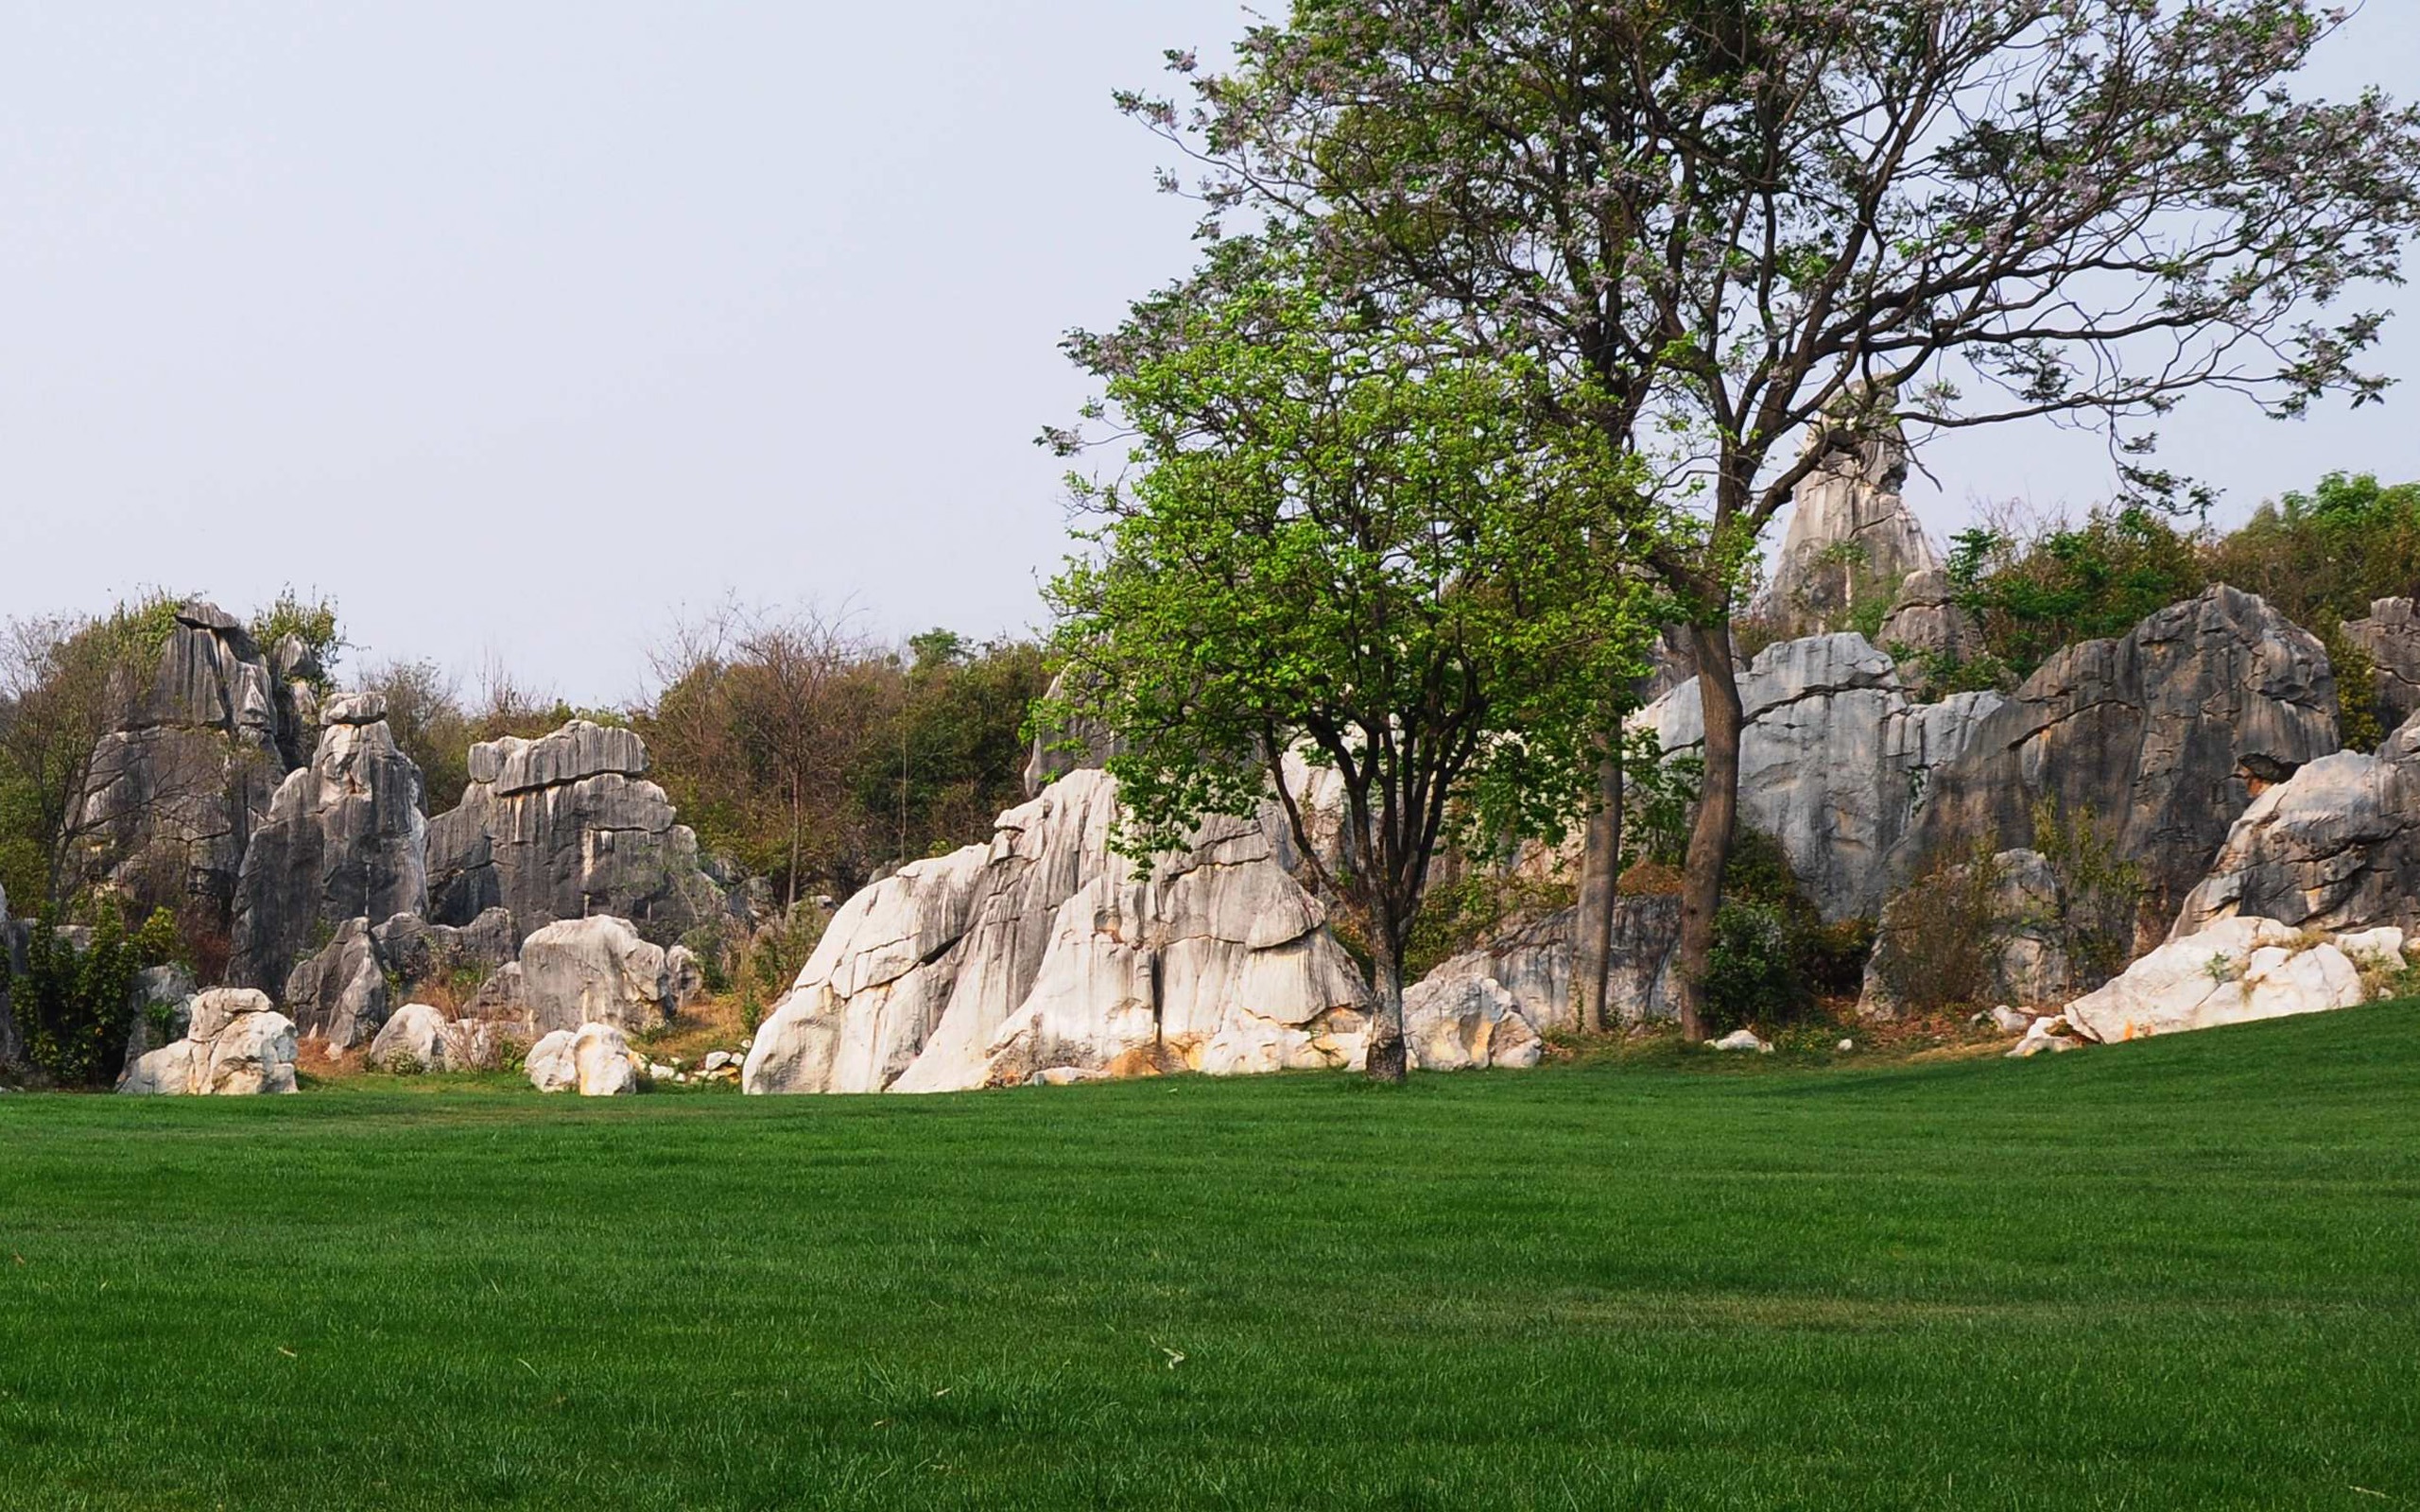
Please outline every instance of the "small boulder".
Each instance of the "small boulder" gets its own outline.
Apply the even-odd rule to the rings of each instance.
[[[1413,1065],[1421,1070],[1443,1071],[1497,1066],[1523,1069],[1536,1065],[1544,1045],[1535,1028],[1521,1013],[1511,992],[1492,976],[1426,981],[1404,992],[1405,1034]]]
[[[1742,1028],[1710,1042],[1708,1047],[1717,1051],[1772,1053],[1775,1046],[1762,1040],[1750,1029]]]
[[[366,1061],[372,1069],[406,1074],[463,1069],[454,1063],[451,1027],[434,1006],[418,1003],[405,1005],[389,1017],[370,1048]]]
[[[2067,1035],[2068,1022],[2063,1016],[2046,1016],[2033,1021],[2016,1045],[2007,1052],[2007,1058],[2029,1058],[2044,1053],[2061,1053],[2082,1047],[2082,1041]]]
[[[542,1092],[576,1091],[581,1096],[610,1096],[638,1092],[647,1063],[631,1050],[620,1027],[601,1022],[588,1022],[574,1030],[555,1030],[543,1037],[530,1050],[524,1063],[533,1085]]]

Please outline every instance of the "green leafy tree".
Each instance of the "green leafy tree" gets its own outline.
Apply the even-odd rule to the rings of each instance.
[[[25,973],[12,982],[8,995],[30,1060],[56,1085],[76,1088],[103,1087],[115,1078],[135,1018],[147,1006],[134,1001],[135,979],[143,970],[173,959],[178,950],[175,918],[164,910],[154,912],[141,930],[130,935],[113,900],[98,904],[89,941],[81,950],[58,928],[55,912],[43,915],[29,933]],[[7,970],[6,954],[0,954],[0,971]]]
[[[1099,720],[1123,747],[1110,761],[1126,814],[1117,843],[1137,860],[1181,845],[1205,814],[1251,814],[1273,792],[1319,883],[1357,916],[1375,978],[1367,1070],[1379,1080],[1404,1076],[1403,960],[1440,843],[1459,817],[1488,833],[1561,833],[1589,793],[1603,707],[1596,690],[1639,673],[1649,624],[1642,594],[1609,550],[1604,527],[1628,513],[1624,469],[1545,445],[1525,421],[1516,366],[1458,357],[1442,332],[1327,295],[1287,249],[1237,239],[1214,249],[1201,277],[1139,304],[1117,332],[1071,337],[1070,353],[1099,380],[1131,448],[1115,476],[1070,480],[1098,548],[1054,582],[1072,713]],[[1332,772],[1341,793],[1342,863],[1322,862],[1293,752]]]
[[[2290,417],[2328,397],[2376,400],[2388,380],[2360,367],[2383,315],[2346,304],[2360,289],[2399,281],[2402,237],[2420,218],[2420,113],[2374,93],[2336,103],[2298,94],[2293,76],[2346,14],[2300,0],[1297,0],[1288,17],[1251,27],[1229,73],[1201,76],[1191,54],[1170,55],[1193,100],[1130,94],[1120,103],[1199,162],[1212,232],[1227,214],[1309,228],[1334,278],[1402,311],[1440,311],[1468,350],[1531,358],[1540,415],[1654,460],[1654,477],[1691,491],[1701,529],[1668,533],[1648,561],[1683,608],[1704,705],[1706,775],[1687,861],[1680,963],[1683,1021],[1694,1036],[1737,811],[1740,708],[1728,622],[1762,534],[1813,469],[1896,425],[1921,440],[1948,428],[2046,420],[2106,429],[2131,493],[2170,499],[2189,486],[2152,465],[2148,426],[2191,391],[2220,387]]]

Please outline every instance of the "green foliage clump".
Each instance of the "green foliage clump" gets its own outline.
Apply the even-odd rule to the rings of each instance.
[[[1947,568],[1960,603],[1983,635],[1991,673],[2020,680],[2061,648],[2084,641],[2123,635],[2149,614],[2199,593],[2207,581],[2193,537],[2140,505],[2094,511],[2082,526],[2056,528],[2027,543],[2004,530],[1980,525],[1954,536]]]
[[[301,644],[311,659],[304,670],[308,680],[322,695],[334,687],[333,671],[345,645],[335,601],[327,596],[306,599],[288,584],[270,605],[254,613],[250,628],[253,641],[265,653],[290,635]]]
[[[26,970],[11,983],[10,1000],[29,1057],[53,1084],[73,1089],[108,1086],[117,1074],[133,1023],[150,1006],[133,1002],[135,979],[143,970],[175,959],[178,948],[175,919],[164,910],[155,911],[139,930],[130,933],[114,901],[104,901],[95,907],[90,945],[80,952],[62,933],[54,913],[36,920],[26,946]]]
[[[1855,993],[1873,945],[1872,921],[1857,918],[1827,925],[1800,885],[1777,839],[1744,824],[1738,831],[1724,873],[1724,900],[1716,919],[1716,939],[1703,986],[1709,1032],[1717,1034],[1754,1023],[1770,1027],[1804,1021],[1814,1014],[1824,998]]]
[[[2376,598],[2420,593],[2420,482],[2383,487],[2375,475],[2339,472],[2328,473],[2310,493],[2290,492],[2273,504],[2264,504],[2244,525],[2218,542],[2208,554],[2207,577],[2262,595],[2290,620],[2316,631],[2323,618],[2356,619],[2366,616]]]
[[[1894,899],[1887,914],[1887,939],[1875,963],[1885,996],[1900,1010],[1926,1013],[1987,1006],[1996,994],[2002,953],[2019,920],[2008,916],[2002,894],[2005,872],[1988,839],[1976,841],[1965,855],[1943,856]]]

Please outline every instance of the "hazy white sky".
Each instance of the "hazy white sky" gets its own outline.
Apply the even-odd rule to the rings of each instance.
[[[336,594],[363,656],[428,656],[465,670],[491,653],[579,702],[637,694],[647,640],[683,609],[719,600],[854,602],[884,635],[942,624],[977,635],[1035,626],[1036,583],[1063,549],[1059,465],[1029,443],[1084,393],[1054,348],[1064,327],[1111,321],[1126,300],[1188,266],[1188,208],[1152,192],[1159,145],[1109,109],[1112,88],[1155,81],[1164,46],[1217,48],[1243,24],[1235,0],[927,0],[916,6],[673,2],[0,5],[0,615],[101,604],[147,584],[205,591],[240,610],[289,583]],[[2420,477],[2420,310],[2395,323],[2383,364],[2413,381],[2383,408],[2278,427],[2214,400],[2168,426],[2169,464],[2225,483],[2230,514],[2336,467]],[[2097,443],[2031,429],[1960,437],[1926,457],[1945,494],[1913,486],[1927,524],[1953,529],[1975,494],[2083,506],[2106,491],[2109,463]],[[2322,62],[2325,86],[2420,90],[2420,0],[2377,0]]]

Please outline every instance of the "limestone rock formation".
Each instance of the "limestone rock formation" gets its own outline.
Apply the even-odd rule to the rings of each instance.
[[[2238,917],[2217,920],[2204,930],[2170,940],[2142,957],[2103,987],[2067,1005],[2063,1016],[2071,1028],[2088,1040],[2104,1043],[2357,1005],[2368,999],[2358,957],[2367,956],[2391,969],[2403,965],[2401,933],[2391,930],[2344,938],[2330,938],[2261,918]]]
[[[1923,687],[1928,661],[1970,662],[1984,649],[1981,633],[1958,601],[1946,569],[1935,566],[1909,573],[1876,635],[1876,644],[1896,659],[1901,679],[1911,690]]]
[[[1134,1071],[1177,1067],[1219,1073],[1348,1062],[1357,1046],[1363,990],[1315,901],[1284,872],[1276,841],[1262,825],[1220,818],[1205,825],[1188,853],[1160,860],[1143,879],[1109,849],[1116,785],[1103,771],[1076,769],[998,819],[992,844],[911,865],[844,903],[788,995],[756,1033],[743,1074],[748,1091],[943,1091],[1033,1078],[1061,1069]]]
[[[2386,924],[2420,929],[2420,717],[2396,730],[2376,755],[2343,751],[2308,763],[2286,781],[2261,792],[2232,826],[2207,874],[2186,899],[2171,935],[2194,935],[2221,919],[2240,916],[2273,919],[2292,926],[2332,930]]]
[[[2343,622],[2343,635],[2369,655],[2375,669],[2374,693],[2382,727],[2393,730],[2420,711],[2420,607],[2410,597],[2392,597],[2374,600],[2368,618]]]
[[[542,1092],[574,1091],[582,1096],[611,1096],[635,1093],[643,1088],[646,1072],[646,1062],[631,1050],[621,1028],[607,1023],[591,1023],[550,1031],[532,1046],[524,1063],[531,1083]]]
[[[465,925],[487,909],[503,905],[526,933],[558,920],[602,913],[628,919],[657,937],[672,938],[721,908],[720,892],[702,869],[694,833],[679,823],[662,788],[643,779],[648,757],[636,732],[577,720],[538,740],[506,739],[475,746],[470,752],[470,782],[459,807],[428,822],[429,918],[441,924]]]
[[[1844,627],[1859,606],[1877,596],[1888,599],[1910,574],[1938,566],[1938,558],[1900,494],[1909,470],[1905,438],[1894,421],[1886,431],[1836,450],[1794,490],[1791,518],[1757,617],[1775,620],[1790,632],[1800,635]],[[1808,438],[1809,447],[1834,446],[1835,438],[1820,427]]]
[[[278,788],[268,813],[243,855],[235,899],[232,975],[241,984],[271,988],[283,983],[322,922],[420,913],[426,907],[425,823],[421,812],[422,774],[396,745],[386,723],[385,700],[374,695],[354,695],[330,701],[310,765],[289,774]]]
[[[1509,996],[1512,1008],[1537,1030],[1580,1028],[1572,993],[1574,909],[1565,909],[1509,929],[1483,947],[1449,958],[1432,969],[1407,995],[1407,1015],[1410,1014],[1414,992],[1443,992],[1475,981],[1490,981]],[[1616,898],[1609,959],[1607,1010],[1619,1023],[1632,1024],[1671,1017],[1676,1011],[1671,970],[1679,935],[1680,901],[1677,895],[1622,895]]]
[[[489,1069],[497,1063],[497,1046],[493,1025],[475,1020],[447,1021],[438,1009],[425,1004],[408,1004],[392,1013],[371,1046],[365,1061],[372,1069],[400,1074]]]
[[[192,1095],[238,1095],[295,1092],[296,1030],[293,1022],[276,1010],[268,996],[251,989],[221,988],[200,993],[191,1004],[186,1037],[142,1057],[121,1078],[116,1091],[129,1094]]]
[[[390,916],[372,930],[372,941],[383,971],[402,982],[407,991],[440,983],[458,991],[467,979],[483,979],[516,957],[520,935],[510,913],[500,907],[488,910],[460,927],[430,923],[415,912]]]
[[[1434,974],[1405,993],[1406,1036],[1412,1064],[1420,1070],[1445,1071],[1494,1067],[1520,1069],[1536,1065],[1544,1049],[1536,1025],[1518,1007],[1512,993],[1493,977],[1480,975],[1442,979]]]
[[[366,916],[341,921],[317,952],[300,960],[285,977],[281,999],[306,1037],[326,1040],[331,1049],[341,1051],[372,1040],[394,1006],[393,985],[407,992],[438,985],[458,993],[465,977],[483,980],[512,958],[518,938],[509,913],[493,908],[461,928],[429,924],[417,914],[398,914],[373,926]]]
[[[594,1023],[627,1029],[648,1028],[666,1022],[674,1008],[666,952],[640,937],[629,921],[602,915],[550,923],[524,940],[519,960],[522,1005],[529,1028],[540,1034]]]
[[[1992,857],[1996,878],[1991,912],[1991,980],[1986,988],[1993,1003],[2041,1005],[2062,1003],[2078,988],[2058,923],[2065,912],[2060,881],[2045,856],[2031,850],[2012,850]],[[1862,1018],[1889,1020],[1903,1010],[1892,988],[1903,970],[1921,970],[1924,949],[1938,942],[1927,937],[1948,927],[1972,927],[1972,920],[1945,921],[1923,893],[1904,892],[1893,898],[1880,913],[1874,949],[1867,962],[1858,1011]],[[1941,882],[1954,886],[1969,875],[1963,865],[1949,869]]]
[[[2004,850],[2032,845],[2032,810],[2047,799],[2071,823],[2089,816],[2142,870],[2150,914],[2173,918],[2261,783],[2279,782],[2337,747],[2333,679],[2321,644],[2256,596],[2221,586],[2152,614],[2123,638],[2084,643],[2060,651],[1977,724],[1960,755],[1933,768],[1919,820],[1893,862],[1900,878],[1913,877],[1931,858],[1959,850],[1979,837]]]
[[[108,835],[115,881],[152,877],[155,886],[173,872],[186,892],[226,902],[233,898],[242,859],[252,831],[267,818],[271,799],[307,736],[281,714],[279,691],[270,666],[239,621],[214,606],[197,602],[179,608],[148,686],[130,695],[127,714],[95,749],[86,793],[87,814]]]
[[[337,925],[332,937],[319,951],[297,963],[285,981],[282,996],[303,1035],[325,1041],[331,1049],[340,1051],[370,1040],[383,1024],[392,1006],[384,966],[377,953],[369,919],[354,919]]]
[[[1890,658],[1852,632],[1779,643],[1763,650],[1738,680],[1746,724],[1741,737],[1739,802],[1742,820],[1775,836],[1808,895],[1828,920],[1876,913],[1887,890],[1887,858],[1926,805],[1931,776],[1957,760],[1999,708],[1998,695],[1970,692],[1934,705],[1910,702]],[[1638,720],[1654,730],[1667,755],[1703,747],[1703,720],[1698,686],[1693,679],[1643,710]]]

